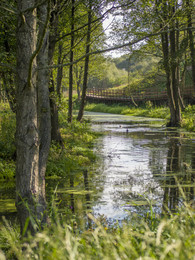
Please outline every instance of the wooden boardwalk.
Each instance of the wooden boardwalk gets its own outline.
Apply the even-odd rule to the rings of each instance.
[[[88,89],[86,98],[88,102],[101,103],[145,103],[146,101],[150,101],[157,104],[160,103],[164,103],[168,101],[167,92],[165,91],[157,91],[151,90],[135,92],[130,93],[126,90],[108,89],[98,89],[94,88],[92,89]],[[188,103],[195,104],[195,88],[189,87],[182,91],[181,90],[181,95],[184,100]]]

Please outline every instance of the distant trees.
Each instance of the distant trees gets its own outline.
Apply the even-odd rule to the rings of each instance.
[[[133,46],[130,51],[136,50],[145,45],[151,46],[152,50],[162,57],[163,66],[166,74],[167,88],[171,118],[168,126],[181,126],[181,109],[183,106],[182,98],[180,94],[181,83],[184,82],[183,77],[184,79],[186,68],[186,64],[189,64],[189,58],[191,54],[192,73],[192,77],[194,74],[194,36],[192,18],[194,3],[192,0],[180,1],[170,0],[172,1],[160,0],[153,1],[147,0],[149,1],[137,1],[130,7],[132,8],[123,7],[120,13],[123,21],[114,26],[115,34],[118,38],[122,39],[124,43],[131,39],[143,38],[146,35],[145,39],[138,44]]]

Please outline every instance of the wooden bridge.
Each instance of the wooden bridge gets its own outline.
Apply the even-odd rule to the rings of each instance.
[[[124,89],[109,89],[93,88],[87,90],[86,100],[91,103],[127,103],[131,104],[136,103],[136,104],[145,103],[146,101],[150,101],[154,103],[155,104],[167,103],[168,100],[167,93],[164,89],[163,91],[148,90],[129,92],[128,90]],[[186,103],[193,104],[195,104],[195,88],[191,87],[189,87],[182,90],[181,91],[181,95],[183,99]]]

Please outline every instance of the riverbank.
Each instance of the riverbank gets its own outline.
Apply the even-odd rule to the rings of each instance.
[[[111,259],[193,259],[195,252],[195,236],[194,232],[195,224],[195,216],[191,202],[188,205],[185,199],[185,193],[182,201],[179,202],[183,205],[176,213],[168,211],[168,214],[156,214],[152,203],[148,200],[149,211],[142,214],[137,214],[134,210],[129,214],[129,218],[121,223],[115,222],[111,226],[104,215],[99,215],[95,217],[90,213],[94,203],[90,197],[92,193],[96,195],[103,190],[96,185],[97,183],[90,177],[93,173],[96,176],[94,169],[89,170],[91,165],[95,162],[95,157],[93,149],[94,140],[98,134],[91,131],[87,123],[79,124],[77,121],[70,125],[64,121],[64,114],[60,113],[60,118],[62,135],[65,143],[64,149],[54,144],[52,146],[48,164],[47,177],[47,185],[50,179],[59,178],[58,184],[54,183],[53,187],[55,191],[49,202],[49,211],[50,225],[41,230],[33,237],[29,236],[25,238],[21,237],[17,223],[4,220],[0,225],[0,260],[11,259],[28,260],[35,259],[68,259],[95,259]],[[110,135],[107,140],[115,147],[105,157],[109,163],[116,160],[113,156],[114,149],[121,144],[121,141],[115,145]],[[128,136],[133,136],[129,129],[128,134],[125,127],[115,125],[117,133],[124,130],[124,139],[126,144],[130,144]],[[6,129],[10,122],[10,115],[1,121]],[[144,141],[143,145],[146,149],[151,148],[157,143],[155,138],[154,144],[152,142],[148,144]],[[136,138],[141,139],[135,132],[135,140],[134,144],[139,147]],[[185,165],[185,172],[191,171],[190,165]],[[128,191],[134,179],[129,178]],[[177,142],[173,148],[174,152],[179,147]],[[86,208],[85,215],[82,210],[84,203]],[[132,201],[129,205],[133,206],[136,202]],[[80,220],[76,219],[76,214],[79,214]],[[86,221],[89,225],[80,225]],[[154,152],[154,159],[159,159]],[[104,180],[102,176],[99,181],[101,182]],[[175,154],[171,153],[174,159],[175,161]],[[139,126],[143,123],[143,119],[139,124]],[[103,127],[100,123],[97,127]],[[130,125],[133,131],[134,125]],[[174,144],[170,143],[171,149]],[[140,158],[143,154],[139,152]],[[110,183],[105,184],[110,187]],[[6,130],[2,133],[6,134]],[[125,153],[124,149],[120,149]]]
[[[111,228],[97,220],[89,213],[88,217],[93,223],[93,227],[81,233],[77,226],[68,226],[59,214],[53,215],[51,225],[42,231],[41,230],[33,237],[21,238],[18,229],[17,225],[11,225],[8,221],[4,220],[4,224],[0,228],[0,260],[11,259],[26,260],[37,259],[54,260],[52,259],[63,260],[74,260],[79,259],[90,260],[109,259],[107,260],[124,259],[170,259],[186,260],[194,259],[195,251],[195,236],[194,232],[195,224],[195,217],[194,212],[186,207],[179,212],[166,218],[160,218],[154,215],[152,211],[146,216],[141,218],[135,214],[131,216],[131,221],[123,224],[123,228],[117,225]]]
[[[89,164],[94,162],[95,158],[93,151],[93,141],[98,135],[90,130],[90,124],[84,121],[85,122],[80,123],[75,120],[70,124],[67,121],[66,111],[63,110],[59,112],[60,128],[63,143],[63,147],[60,145],[53,142],[51,145],[50,152],[48,160],[46,176],[49,177],[53,176],[64,177],[68,173],[89,165]],[[0,180],[9,180],[14,178],[15,174],[15,161],[16,157],[15,150],[15,134],[16,124],[15,115],[10,109],[8,103],[1,103],[0,106]]]
[[[167,107],[154,107],[149,101],[145,107],[134,107],[122,106],[115,104],[115,105],[97,104],[87,104],[85,109],[87,110],[85,111],[97,112],[101,112],[108,113],[125,115],[143,117],[156,118],[160,118],[165,120],[165,122],[168,122],[170,115],[169,108]],[[187,129],[185,130],[190,131],[195,132],[195,105],[192,106],[190,105],[186,107],[185,111],[182,112],[182,128]]]

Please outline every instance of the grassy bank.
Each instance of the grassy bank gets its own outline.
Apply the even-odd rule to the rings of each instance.
[[[101,225],[90,213],[89,217],[94,224],[94,228],[85,231],[81,233],[77,227],[69,227],[62,219],[57,218],[51,223],[50,227],[37,233],[34,237],[30,237],[21,239],[17,227],[11,226],[6,220],[0,228],[0,259],[14,259],[25,260],[29,259],[62,260],[91,259],[95,260],[104,259],[116,260],[123,259],[176,259],[181,260],[194,259],[195,253],[195,236],[194,232],[195,224],[195,217],[194,213],[191,209],[185,207],[179,213],[166,218],[161,218],[151,214],[144,218],[139,216],[133,215],[128,223],[124,223],[122,227],[116,225],[110,228],[105,225]]]
[[[93,142],[97,135],[97,134],[90,132],[90,125],[85,122],[80,123],[75,120],[72,124],[67,124],[66,111],[61,110],[59,114],[60,125],[60,129],[63,141],[63,147],[57,144],[53,143],[51,145],[48,161],[46,175],[47,177],[52,176],[66,176],[69,172],[89,166],[89,164],[93,162],[95,158],[93,151]],[[15,175],[15,132],[16,126],[15,115],[10,109],[8,103],[1,103],[0,106],[0,180],[13,179]]]
[[[97,259],[118,259],[194,259],[195,251],[195,236],[194,232],[195,224],[195,215],[193,210],[187,204],[176,214],[165,216],[158,216],[154,214],[152,210],[145,215],[138,215],[134,213],[130,213],[129,220],[123,223],[123,226],[118,224],[111,225],[102,217],[95,219],[89,212],[88,217],[91,226],[86,229],[82,229],[77,225],[74,224],[75,214],[70,210],[68,211],[69,217],[72,221],[67,222],[67,216],[61,212],[55,204],[60,202],[54,199],[50,204],[49,216],[51,224],[43,230],[41,230],[33,237],[21,238],[17,223],[10,222],[6,220],[0,223],[0,260],[11,259],[25,260],[28,259],[58,260]],[[64,148],[53,143],[51,146],[47,170],[47,177],[64,177],[73,172],[80,170],[86,169],[94,162],[95,158],[92,148],[94,139],[96,135],[90,132],[89,125],[85,122],[81,124],[75,121],[71,124],[67,124],[65,111],[60,111],[60,118],[61,132],[64,144]],[[2,163],[0,166],[0,177],[5,180],[13,179],[15,172],[15,160],[14,156],[15,152],[14,140],[15,124],[15,115],[10,111],[8,106],[5,105],[0,108],[1,120],[0,124],[1,128],[0,134],[1,156]]]
[[[168,107],[156,107],[152,106],[151,102],[147,102],[145,107],[133,107],[123,106],[115,104],[116,105],[96,104],[87,104],[86,109],[87,111],[100,112],[117,114],[135,116],[145,117],[156,118],[160,118],[164,119],[168,121],[170,117],[170,112]],[[182,127],[189,131],[195,131],[195,105],[191,106],[192,105],[188,105],[185,110],[185,111],[182,112]]]

